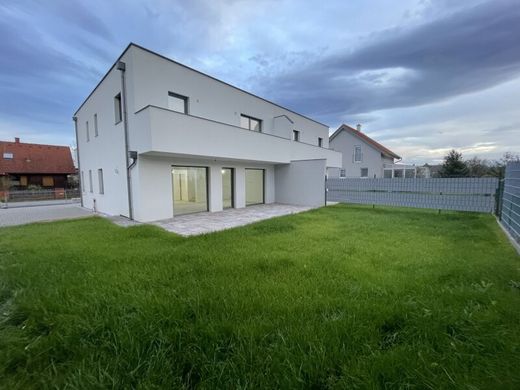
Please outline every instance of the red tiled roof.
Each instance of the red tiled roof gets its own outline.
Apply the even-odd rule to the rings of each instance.
[[[371,138],[367,135],[347,125],[343,124],[334,132],[330,138],[331,141],[337,134],[344,130],[357,137],[361,139],[370,145],[377,149],[382,153],[390,157],[397,159],[401,159],[401,157]]]
[[[37,174],[71,174],[75,173],[75,169],[72,158],[70,148],[66,146],[45,145],[15,142],[0,141],[0,175],[13,174],[26,174],[30,173]],[[13,154],[12,158],[5,158],[6,155]]]

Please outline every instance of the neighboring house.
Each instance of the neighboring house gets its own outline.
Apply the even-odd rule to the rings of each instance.
[[[442,167],[442,165],[431,165],[427,163],[422,166],[417,168],[417,177],[428,178],[435,178],[440,177],[440,171]]]
[[[130,44],[74,115],[83,206],[111,215],[122,215],[140,221],[150,221],[170,218],[176,215],[205,211],[219,211],[230,207],[239,208],[255,204],[276,202],[299,205],[318,206],[325,203],[324,181],[327,167],[341,167],[341,154],[328,149],[328,126],[287,109],[134,44]]]
[[[19,138],[15,138],[15,142],[0,141],[0,190],[19,189],[26,189],[31,187],[51,189],[56,188],[66,188],[68,175],[72,175],[76,171],[73,164],[70,148],[66,146],[44,145],[28,143],[22,143]]]
[[[404,165],[396,164],[394,160],[400,160],[401,157],[363,133],[359,124],[356,129],[343,124],[329,137],[329,145],[331,149],[341,152],[343,155],[342,169],[329,169],[328,174],[332,177],[362,177],[367,178],[400,177],[401,170],[404,178],[406,168]]]

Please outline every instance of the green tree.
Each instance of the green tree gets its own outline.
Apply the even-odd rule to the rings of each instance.
[[[441,177],[464,177],[468,176],[469,172],[467,165],[462,158],[462,154],[453,149],[445,156],[443,164],[439,173]]]

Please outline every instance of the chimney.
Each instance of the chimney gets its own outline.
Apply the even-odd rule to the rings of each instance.
[[[20,138],[19,137],[15,137],[15,143],[18,143],[16,144],[20,143]]]
[[[361,131],[361,124],[357,124],[356,129],[358,130],[356,131]]]

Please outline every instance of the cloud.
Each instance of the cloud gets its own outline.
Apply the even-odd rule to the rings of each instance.
[[[371,41],[353,51],[346,50],[317,60],[304,68],[289,70],[270,81],[261,91],[278,101],[330,122],[341,116],[391,108],[422,105],[448,98],[485,89],[512,79],[520,75],[520,52],[517,47],[520,40],[520,8],[515,0],[494,0],[463,9],[409,29],[392,29],[375,34]]]

